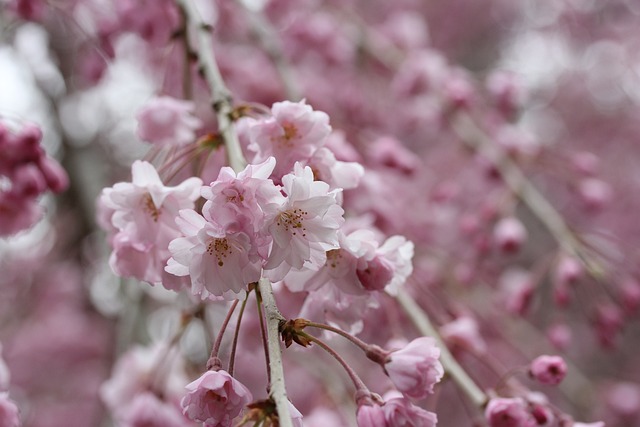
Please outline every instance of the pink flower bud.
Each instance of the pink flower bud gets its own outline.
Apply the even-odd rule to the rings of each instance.
[[[393,278],[395,269],[391,262],[381,255],[377,255],[372,260],[368,261],[366,268],[356,270],[357,276],[364,288],[371,291],[382,291],[391,280]]]
[[[554,285],[559,285],[574,284],[583,274],[583,268],[581,262],[574,258],[569,256],[564,256],[559,260],[554,273]]]
[[[571,331],[568,326],[564,324],[559,323],[549,327],[546,334],[548,339],[554,347],[560,350],[564,350],[568,348],[571,343],[572,337]]]
[[[508,217],[500,220],[495,226],[493,236],[494,241],[500,250],[505,253],[514,253],[518,251],[527,238],[527,232],[521,221],[514,217]]]
[[[38,166],[44,177],[49,188],[55,193],[61,192],[68,188],[69,180],[67,173],[57,161],[49,157],[42,157],[39,162]]]
[[[45,191],[47,187],[47,184],[43,175],[35,165],[31,163],[28,163],[16,168],[13,178],[13,184],[12,191],[20,195],[34,197]]]
[[[613,385],[608,391],[606,395],[606,402],[608,407],[616,414],[623,417],[632,417],[640,414],[640,388],[637,384],[625,382]]]
[[[490,427],[536,427],[537,423],[535,418],[528,411],[524,400],[520,398],[494,398],[489,401],[485,410],[485,417]]]
[[[383,409],[379,405],[375,404],[371,405],[365,404],[359,406],[357,412],[357,423],[358,427],[387,427],[388,425],[385,419],[385,415]]]
[[[595,322],[596,333],[602,346],[608,348],[613,347],[615,338],[622,328],[624,321],[622,312],[617,306],[610,304],[606,305],[602,305],[597,308]]]
[[[386,372],[391,380],[400,392],[414,399],[421,399],[433,392],[433,386],[440,381],[444,373],[444,369],[438,359],[440,355],[440,350],[436,345],[435,339],[428,337],[421,337],[414,340],[401,350],[395,351],[390,354],[390,359],[384,366]]]
[[[533,360],[529,368],[529,373],[532,378],[543,384],[556,385],[560,383],[564,378],[567,372],[567,367],[562,357],[558,356],[554,356],[542,355]]]
[[[626,312],[630,314],[635,312],[640,306],[640,283],[634,279],[627,279],[621,286],[620,292],[621,296],[622,304],[626,311]]]
[[[249,390],[225,371],[207,371],[199,378],[186,386],[188,393],[181,401],[183,412],[189,419],[221,427],[231,427],[232,420],[239,415],[243,407],[252,402],[252,396]]]
[[[590,152],[584,151],[573,154],[571,162],[576,171],[584,175],[589,176],[595,175],[598,171],[600,162],[599,158],[594,154]]]
[[[609,184],[599,179],[593,178],[588,178],[581,181],[579,185],[578,191],[581,198],[588,208],[594,210],[600,209],[606,206],[610,201],[612,197],[612,190]]]
[[[470,317],[463,316],[449,323],[444,325],[440,328],[440,332],[443,339],[450,345],[456,346],[472,353],[481,354],[486,351],[486,343],[479,333],[479,329],[476,320]]]

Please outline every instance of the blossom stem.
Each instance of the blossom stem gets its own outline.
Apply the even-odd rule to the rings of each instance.
[[[369,351],[370,345],[356,337],[338,328],[336,328],[326,324],[318,323],[309,321],[306,326],[313,327],[333,332],[347,339],[353,343],[364,351]]]
[[[340,355],[327,344],[320,339],[304,332],[300,332],[300,336],[301,335],[310,341],[316,344],[324,350],[340,363],[347,373],[356,388],[357,392],[363,391],[364,392],[368,392],[368,388],[360,378],[355,372]]]
[[[249,297],[249,292],[246,292],[245,298],[242,302],[238,316],[232,344],[230,358],[228,368],[228,373],[233,376],[236,352],[239,335],[240,328],[243,316],[244,311]]]
[[[256,298],[258,314],[260,325],[262,341],[265,358],[267,370],[267,381],[269,385],[271,382],[270,364],[268,344],[267,330],[266,330],[262,308],[262,301],[261,294],[257,288]]]
[[[267,331],[269,362],[270,380],[269,389],[271,397],[275,401],[280,423],[280,427],[293,427],[292,421],[289,409],[289,402],[286,393],[279,335],[279,323],[285,319],[279,311],[276,304],[271,283],[269,279],[261,278],[258,284],[267,322]]]
[[[439,345],[441,351],[440,360],[447,374],[450,375],[459,388],[464,391],[467,396],[476,407],[481,408],[485,405],[488,399],[487,395],[478,386],[455,359],[426,314],[422,309],[404,289],[399,289],[396,299],[400,305],[420,332],[428,336],[435,338]]]
[[[234,311],[238,304],[239,300],[234,300],[234,301],[229,309],[225,318],[222,324],[211,351],[210,359],[217,358],[221,344],[224,333],[226,329]]]
[[[219,131],[225,143],[227,158],[230,166],[237,172],[245,168],[246,163],[242,154],[240,143],[232,125],[231,114],[233,110],[231,93],[225,84],[213,54],[214,51],[210,31],[211,27],[203,21],[192,0],[175,0],[178,5],[184,13],[187,21],[195,30],[195,40],[188,40],[196,54],[202,75],[212,91],[212,107],[216,114]]]

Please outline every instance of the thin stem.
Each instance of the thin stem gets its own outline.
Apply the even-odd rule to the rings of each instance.
[[[473,380],[457,362],[438,333],[426,314],[408,293],[403,289],[399,289],[396,299],[414,324],[421,333],[435,338],[439,345],[441,351],[440,360],[446,372],[454,381],[458,386],[478,408],[482,408],[486,403],[488,399],[486,394],[479,388]]]
[[[304,332],[299,333],[310,341],[316,344],[324,350],[340,363],[347,373],[357,390],[368,391],[368,388],[355,372],[338,353],[320,339],[308,334]]]
[[[270,389],[271,379],[269,354],[267,332],[264,320],[262,309],[262,302],[261,295],[258,289],[256,293],[256,298],[258,314],[260,325],[261,335],[267,370],[267,377],[268,389]]]
[[[227,313],[219,332],[213,345],[210,358],[217,358],[221,344],[224,333],[239,301],[235,299]]]
[[[183,57],[184,62],[183,65],[182,86],[183,98],[186,99],[192,99],[192,95],[191,66],[191,52],[189,40],[188,21],[184,9],[180,9],[182,22],[181,37],[183,50],[184,48]]]
[[[268,352],[270,360],[269,364],[270,370],[270,394],[276,404],[280,422],[280,427],[293,427],[289,409],[289,403],[286,392],[279,335],[279,322],[286,320],[279,311],[276,304],[270,280],[265,278],[261,278],[258,285],[265,312],[267,323]]]
[[[247,291],[245,298],[242,303],[240,309],[234,334],[231,351],[229,364],[228,367],[228,372],[232,377],[234,371],[235,357],[239,335],[240,328],[243,315],[249,297],[249,293]]]
[[[340,335],[353,343],[366,352],[370,349],[370,345],[356,337],[338,328],[333,327],[329,325],[320,323],[312,322],[309,321],[307,326],[314,327],[321,329],[333,332]]]

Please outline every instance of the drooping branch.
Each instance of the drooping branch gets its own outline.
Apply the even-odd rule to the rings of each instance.
[[[279,322],[285,319],[279,311],[276,304],[271,283],[269,279],[261,278],[258,286],[265,310],[265,314],[267,322],[268,351],[270,362],[270,394],[276,404],[279,416],[280,427],[293,427],[289,410],[284,379],[279,333]]]
[[[216,113],[220,135],[224,139],[229,165],[236,171],[241,171],[246,165],[237,136],[232,125],[231,114],[233,110],[231,94],[224,82],[214,56],[211,35],[211,27],[203,21],[193,2],[189,0],[175,0],[183,12],[189,25],[195,30],[195,38],[188,40],[196,46],[192,46],[199,62],[200,70],[212,93],[212,106]]]
[[[188,39],[196,45],[192,47],[198,59],[200,69],[212,93],[212,106],[216,113],[220,135],[225,144],[229,165],[237,172],[243,170],[246,164],[237,135],[232,124],[231,114],[233,110],[231,93],[226,86],[220,72],[215,59],[209,26],[203,21],[191,0],[176,0],[177,4],[183,11],[188,23],[196,32],[195,37]],[[270,389],[271,397],[275,401],[281,427],[293,427],[289,409],[289,404],[286,392],[279,339],[278,325],[282,317],[276,305],[270,280],[260,279],[259,288],[263,301],[267,322],[271,380]]]

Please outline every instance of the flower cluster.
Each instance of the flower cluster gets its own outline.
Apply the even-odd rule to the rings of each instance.
[[[18,133],[11,132],[6,123],[0,122],[0,190],[0,236],[11,235],[30,227],[42,217],[42,209],[37,202],[37,198],[42,194],[48,191],[59,193],[68,187],[68,176],[57,161],[47,155],[41,145],[42,133],[38,127],[32,125],[24,126]]]

